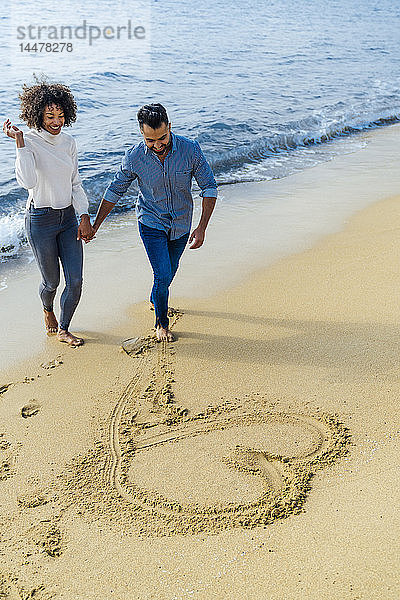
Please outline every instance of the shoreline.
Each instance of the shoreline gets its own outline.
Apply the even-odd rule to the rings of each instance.
[[[397,170],[399,125],[395,125],[362,136],[368,141],[366,147],[283,179],[221,187],[219,200],[209,227],[205,244],[199,251],[184,251],[180,268],[171,288],[173,297],[206,297],[237,285],[252,273],[270,265],[283,257],[292,255],[311,247],[325,236],[341,230],[351,216],[376,201],[395,194],[400,187],[400,175]],[[146,301],[151,285],[151,271],[137,231],[136,215],[132,214],[111,218],[99,232],[97,239],[85,246],[84,291],[72,324],[72,331],[81,334],[96,332],[100,335],[98,323],[106,334],[119,327],[130,313],[132,305]],[[2,271],[8,273],[7,288],[0,291],[3,314],[13,314],[17,307],[19,313],[12,326],[6,329],[0,354],[0,369],[7,369],[37,353],[45,351],[48,344],[43,335],[40,304],[37,293],[39,276],[36,266],[33,262],[28,265],[18,266],[14,275],[11,265]],[[140,330],[134,323],[128,336],[140,335]],[[199,217],[199,204],[195,203],[194,224]],[[244,231],[246,243],[242,243]],[[37,318],[31,318],[33,310]],[[56,298],[57,307],[60,289]]]

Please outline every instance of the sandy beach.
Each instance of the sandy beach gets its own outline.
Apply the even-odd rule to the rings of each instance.
[[[352,195],[372,188],[376,201],[343,223],[338,219],[329,235],[310,236],[309,243],[298,242],[297,253],[264,261],[262,241],[252,244],[263,255],[246,270],[231,251],[237,279],[209,286],[203,296],[183,293],[179,283],[174,291],[172,320],[177,342],[165,346],[153,343],[151,314],[145,301],[133,303],[114,321],[82,328],[85,306],[77,324],[87,343],[74,351],[49,338],[37,353],[2,370],[0,384],[0,574],[0,597],[74,600],[143,599],[394,600],[400,597],[399,565],[400,533],[398,524],[400,427],[398,413],[400,329],[400,224],[399,197],[391,195],[380,170],[372,172],[367,161],[359,160],[357,173],[348,156],[312,170],[318,182],[318,173],[343,173],[341,184]],[[113,278],[96,292],[112,305],[116,287]],[[331,190],[328,176],[309,192],[310,199]],[[190,255],[185,267],[194,286],[198,284]],[[118,256],[103,252],[99,259],[113,265]],[[269,184],[253,184],[261,198]],[[140,282],[143,300],[148,281]],[[348,162],[350,174],[339,166]],[[391,132],[393,145],[399,135]]]

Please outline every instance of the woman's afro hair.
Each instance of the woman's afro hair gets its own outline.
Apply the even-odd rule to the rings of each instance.
[[[20,118],[25,121],[29,128],[41,129],[43,122],[43,114],[46,106],[55,105],[63,110],[65,122],[65,126],[69,126],[76,121],[76,117],[77,107],[73,95],[68,87],[60,83],[49,83],[44,80],[36,80],[36,84],[30,86],[26,84],[23,85],[23,91],[19,96],[21,103],[21,109]]]

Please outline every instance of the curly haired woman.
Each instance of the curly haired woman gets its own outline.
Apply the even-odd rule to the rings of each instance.
[[[29,191],[25,222],[28,239],[42,276],[39,293],[43,306],[46,330],[48,335],[56,334],[59,341],[74,347],[82,345],[84,340],[69,333],[69,325],[81,297],[83,258],[82,241],[88,241],[94,236],[88,213],[88,200],[82,186],[78,170],[76,141],[62,130],[63,126],[69,126],[76,121],[77,106],[69,88],[61,84],[41,81],[31,86],[24,85],[19,97],[21,101],[21,118],[31,130],[25,134],[8,119],[4,122],[3,129],[7,136],[15,140],[17,149],[16,166],[16,178],[19,184]],[[60,301],[61,310],[59,324],[53,311],[53,303],[60,280],[60,261],[64,272],[65,286]],[[78,225],[76,212],[81,220]]]

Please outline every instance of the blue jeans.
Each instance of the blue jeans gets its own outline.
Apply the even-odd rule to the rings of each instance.
[[[178,239],[170,240],[164,231],[149,227],[139,222],[139,232],[146,250],[147,254],[153,270],[154,277],[154,281],[150,299],[153,303],[155,308],[156,326],[160,325],[164,328],[168,328],[169,323],[168,316],[168,307],[169,287],[175,275],[178,268],[180,259],[188,240],[189,232]]]
[[[64,272],[65,286],[60,301],[61,311],[59,325],[60,329],[67,330],[81,296],[82,284],[83,257],[82,242],[77,240],[78,225],[74,209],[72,205],[64,209],[40,208],[35,208],[32,202],[26,213],[25,222],[28,239],[42,276],[39,293],[44,309],[52,312],[55,294],[60,281],[60,261]]]

